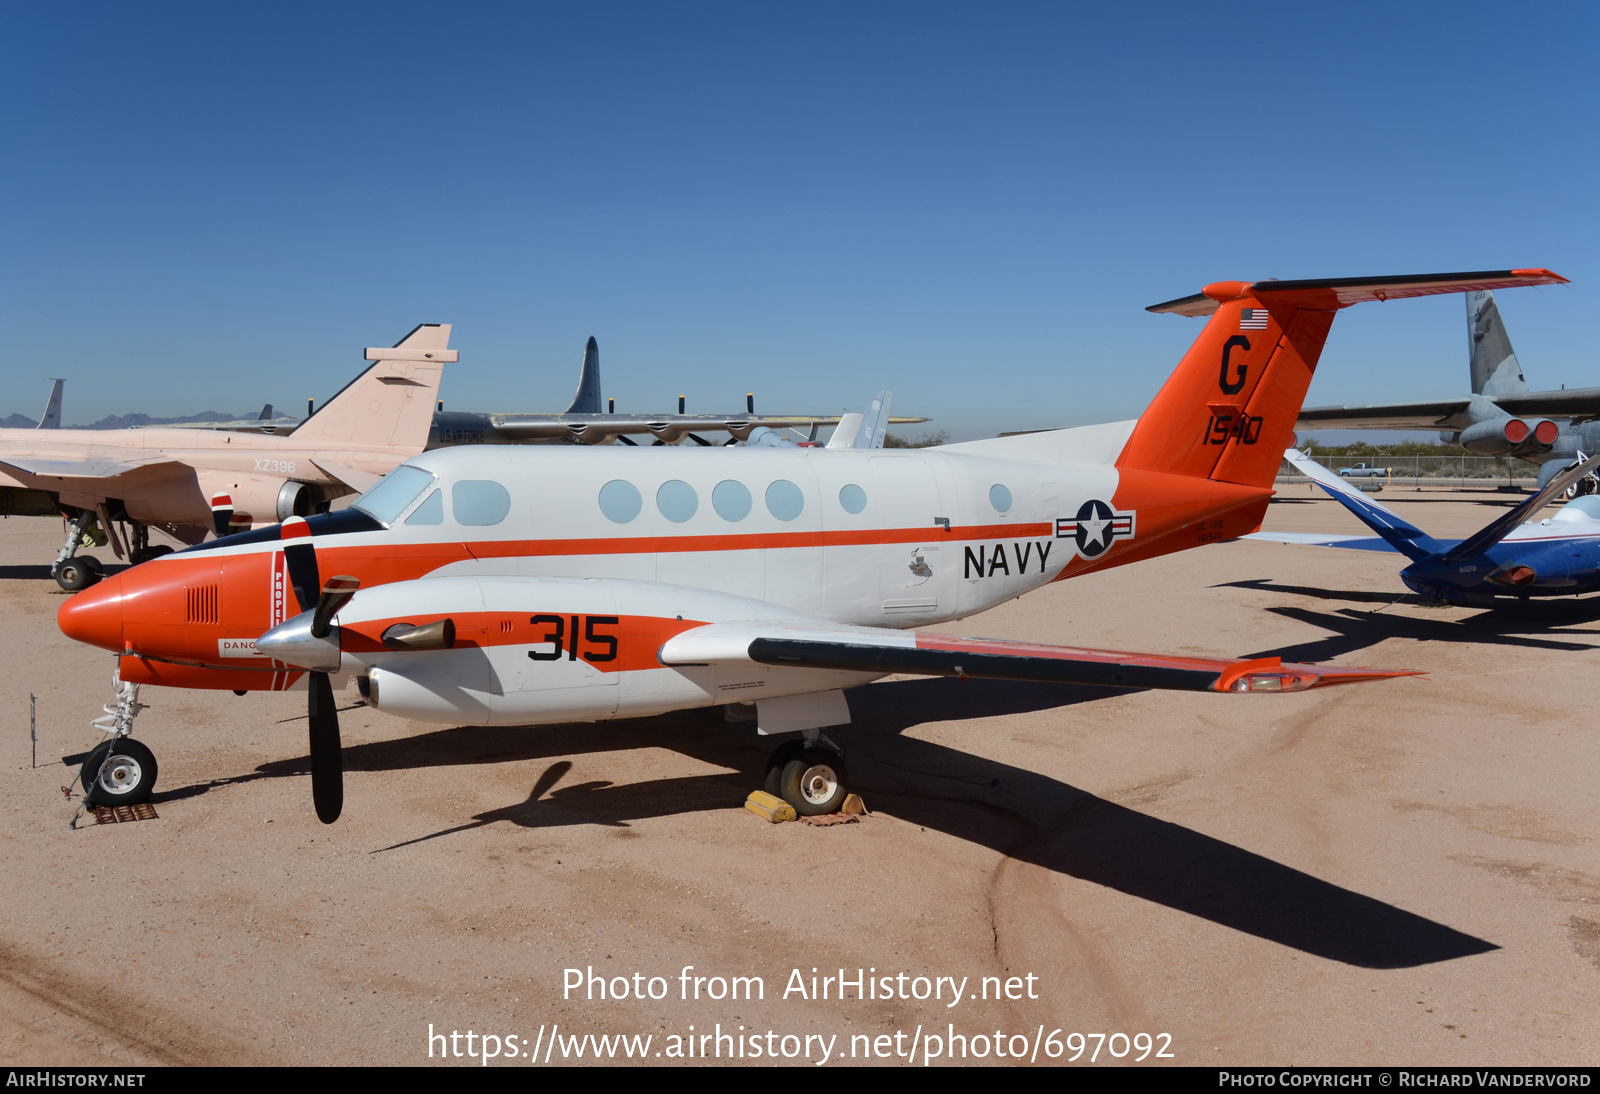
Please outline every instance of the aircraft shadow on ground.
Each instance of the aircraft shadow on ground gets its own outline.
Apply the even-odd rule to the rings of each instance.
[[[1431,617],[1349,609],[1327,612],[1286,605],[1269,607],[1264,610],[1335,633],[1301,643],[1255,652],[1250,657],[1278,656],[1287,661],[1304,662],[1324,661],[1368,648],[1392,637],[1422,642],[1482,643],[1569,652],[1589,651],[1599,647],[1600,631],[1574,628],[1600,621],[1600,600],[1554,599],[1543,602],[1510,602],[1463,617]],[[1262,579],[1226,583],[1215,587],[1232,587],[1351,602],[1418,605],[1421,598],[1275,584]]]
[[[1075,706],[1121,693],[1113,690],[1042,684],[921,679],[881,683],[849,692],[854,726],[834,732],[846,742],[852,783],[872,805],[905,821],[953,835],[1017,859],[1330,960],[1368,968],[1404,968],[1487,952],[1496,945],[1320,879],[1203,833],[1127,808],[1050,777],[907,735],[905,730],[925,724],[1043,710],[1059,711],[1064,722]],[[756,736],[750,724],[726,724],[719,712],[693,711],[614,723],[515,728],[451,728],[408,739],[352,746],[344,751],[349,771],[377,771],[549,759],[525,800],[475,815],[470,821],[378,849],[386,853],[505,821],[526,828],[596,825],[624,827],[635,820],[733,807],[761,782],[770,742]],[[573,756],[661,745],[730,771],[620,785],[601,780],[562,786]],[[308,762],[301,758],[265,764],[253,772],[156,796],[158,801],[190,796],[227,784],[307,774]]]
[[[44,564],[28,564],[0,565],[0,581],[13,580],[36,580],[53,582],[51,563]],[[116,563],[106,564],[102,563],[104,576],[113,576],[129,568],[126,564]]]
[[[0,565],[0,580],[51,580],[51,564],[19,564],[17,565]]]

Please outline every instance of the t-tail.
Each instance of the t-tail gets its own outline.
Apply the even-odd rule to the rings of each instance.
[[[591,336],[587,342],[581,368],[579,381],[573,402],[565,413],[571,414],[601,414],[601,386],[599,368],[597,340]]]
[[[365,356],[375,363],[305,420],[293,434],[297,441],[389,448],[409,456],[422,452],[432,424],[443,364],[458,361],[457,351],[448,349],[451,324],[421,324],[392,348],[366,348]]]
[[[1224,281],[1207,285],[1201,293],[1149,307],[1148,311],[1209,318],[1204,329],[1135,426],[1115,462],[1120,478],[1114,507],[1138,511],[1139,541],[1102,564],[1120,564],[1217,540],[1236,538],[1260,527],[1284,450],[1292,444],[1294,426],[1337,311],[1357,303],[1478,290],[1563,283],[1567,280],[1543,268],[1498,271],[1261,282]]]
[[[1528,387],[1491,291],[1468,291],[1466,298],[1469,340],[1469,357],[1472,392],[1479,395],[1506,395],[1526,392]]]

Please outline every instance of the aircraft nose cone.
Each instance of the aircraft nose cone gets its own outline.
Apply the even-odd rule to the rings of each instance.
[[[58,626],[65,635],[77,641],[121,653],[124,648],[123,597],[123,575],[118,574],[70,596],[58,611]]]

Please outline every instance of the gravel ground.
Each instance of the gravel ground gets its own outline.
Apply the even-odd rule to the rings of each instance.
[[[311,811],[302,696],[146,690],[137,733],[159,756],[158,821],[74,828],[76,772],[58,761],[98,740],[86,723],[109,697],[110,656],[67,641],[53,623],[64,597],[47,575],[60,523],[18,517],[1,522],[0,763],[6,914],[0,925],[0,1059],[9,1064],[423,1064],[481,1062],[455,1053],[495,1045],[494,1066],[593,1062],[596,1035],[650,1036],[609,1050],[668,1064],[676,1052],[804,1062],[915,1062],[1044,1063],[1077,1032],[1103,1065],[1165,1050],[1177,1064],[1600,1064],[1600,821],[1596,602],[1563,601],[1497,611],[1428,608],[1402,597],[1398,556],[1251,542],[1221,544],[1059,584],[942,630],[1043,642],[1425,669],[1429,676],[1297,695],[1218,696],[895,678],[850,693],[854,724],[838,731],[870,817],[849,826],[766,825],[742,808],[771,743],[709,711],[602,725],[480,730],[404,723],[358,708],[343,714],[347,775],[344,819],[324,828]],[[1462,535],[1486,523],[1505,495],[1391,488],[1382,498],[1436,535]],[[1303,487],[1287,487],[1267,518],[1272,530],[1361,530],[1340,507]],[[838,998],[839,973],[866,970],[880,999]],[[40,768],[29,768],[28,693],[37,695]],[[732,977],[761,977],[762,999],[728,998]],[[605,999],[563,986],[590,973],[607,981]]]

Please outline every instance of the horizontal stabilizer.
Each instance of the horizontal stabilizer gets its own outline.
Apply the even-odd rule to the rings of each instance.
[[[1360,550],[1397,553],[1395,547],[1380,537],[1340,534],[1281,532],[1257,532],[1244,535],[1240,539],[1299,545],[1321,546]]]
[[[1516,269],[1512,270],[1278,281],[1270,280],[1251,283],[1221,282],[1207,286],[1205,292],[1147,307],[1146,311],[1194,317],[1209,316],[1217,311],[1220,301],[1235,298],[1248,291],[1270,310],[1277,308],[1338,309],[1362,302],[1381,301],[1460,292],[1565,283],[1569,280],[1546,269]]]
[[[364,350],[365,358],[370,361],[427,361],[445,363],[457,363],[458,351],[447,349],[452,324],[420,324],[393,347],[369,347]]]

